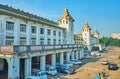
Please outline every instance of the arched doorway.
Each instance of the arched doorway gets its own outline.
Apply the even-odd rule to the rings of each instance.
[[[8,63],[6,59],[0,58],[0,78],[4,79],[8,79]]]

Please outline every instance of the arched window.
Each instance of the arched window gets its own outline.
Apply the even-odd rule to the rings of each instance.
[[[64,25],[64,21],[63,19],[63,23]]]

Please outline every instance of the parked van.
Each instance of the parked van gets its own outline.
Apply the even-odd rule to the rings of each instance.
[[[56,75],[57,73],[57,69],[55,67],[51,66],[47,66],[46,69],[46,73],[52,75]]]
[[[42,71],[38,69],[32,69],[32,73],[31,76],[28,76],[28,79],[47,79],[47,76],[45,71]]]

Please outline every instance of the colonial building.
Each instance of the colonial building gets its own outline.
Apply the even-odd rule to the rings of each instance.
[[[36,15],[30,14],[29,12],[25,12],[21,10],[10,7],[9,6],[0,4],[0,59],[2,63],[0,65],[0,70],[7,70],[8,75],[5,75],[9,78],[7,79],[27,79],[28,76],[31,75],[31,69],[36,58],[36,60],[40,62],[39,69],[42,70],[46,70],[46,64],[51,64],[52,66],[56,66],[56,62],[57,63],[63,64],[65,59],[66,60],[69,61],[75,59],[80,59],[84,57],[83,48],[82,44],[74,44],[74,28],[73,24],[74,20],[70,14],[67,8],[65,8],[62,17],[61,16],[58,20],[58,23],[44,18]]]
[[[84,44],[83,37],[82,39],[82,34],[74,34],[74,43],[77,44]]]
[[[79,43],[83,42],[81,43],[85,45],[85,48],[86,46],[88,50],[92,50],[92,48],[98,46],[96,47],[100,47],[100,51],[101,49],[100,45],[101,46],[99,43],[99,32],[95,29],[93,33],[91,32],[91,28],[88,23],[89,22],[85,23],[85,24],[82,29],[82,34],[75,34],[74,36],[76,45],[78,43]],[[76,40],[76,38],[80,39],[81,40]]]

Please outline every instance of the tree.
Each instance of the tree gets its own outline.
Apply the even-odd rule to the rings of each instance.
[[[101,38],[100,39],[100,43],[105,44],[107,46],[116,46],[120,47],[120,39],[109,37],[103,37]]]

